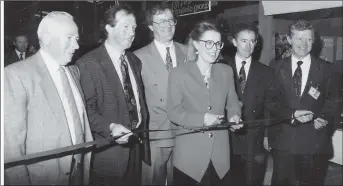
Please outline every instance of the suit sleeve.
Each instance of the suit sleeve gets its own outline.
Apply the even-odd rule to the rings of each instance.
[[[228,121],[232,116],[237,115],[240,117],[241,117],[241,109],[243,105],[241,101],[239,101],[235,88],[234,80],[233,71],[231,67],[227,66],[227,73],[225,73],[229,76],[225,79],[228,81],[227,89],[228,87],[228,92],[226,103],[227,117]]]
[[[8,159],[15,158],[26,155],[26,149],[27,121],[27,102],[28,102],[25,88],[20,78],[15,71],[11,68],[5,68],[4,75],[4,141],[4,160],[7,161]],[[4,170],[5,185],[16,185],[23,184],[30,185],[30,180],[28,171],[26,165],[19,165]]]
[[[84,95],[86,104],[86,108],[89,121],[92,132],[95,132],[102,135],[106,137],[110,135],[109,125],[111,124],[111,121],[102,116],[99,112],[97,102],[98,104],[98,97],[99,97],[96,85],[98,82],[95,81],[95,78],[93,78],[92,71],[95,68],[89,67],[85,63],[85,61],[79,61],[78,60],[77,65],[79,67],[80,73],[80,82]]]
[[[175,68],[170,72],[168,80],[168,88],[167,103],[166,105],[168,118],[171,122],[181,126],[194,127],[202,127],[204,124],[204,117],[205,113],[187,109],[183,106],[184,102],[183,102],[185,98],[182,92],[182,88],[180,80],[182,80],[182,74],[179,68]]]

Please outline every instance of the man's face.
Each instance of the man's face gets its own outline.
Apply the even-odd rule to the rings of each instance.
[[[175,26],[176,25],[169,23],[174,21],[174,18],[172,12],[168,9],[163,12],[157,12],[160,14],[153,15],[152,18],[152,25],[149,26],[150,29],[153,33],[154,37],[157,41],[164,42],[170,42],[173,38],[175,31]]]
[[[14,44],[16,48],[19,52],[26,52],[28,45],[28,40],[26,36],[17,36],[15,40]]]
[[[308,55],[311,51],[314,39],[313,36],[313,31],[311,30],[297,31],[299,30],[293,30],[292,33],[293,34],[289,37],[288,35],[287,39],[289,43],[292,47],[292,54],[299,59],[302,59]]]
[[[74,21],[70,20],[62,20],[65,22],[60,22],[62,28],[55,34],[52,37],[50,47],[51,45],[51,52],[53,56],[60,65],[66,65],[71,61],[73,56],[75,52],[79,47],[78,42],[79,36],[78,32],[78,28]]]
[[[240,58],[245,59],[249,58],[252,54],[256,45],[256,37],[254,32],[249,30],[243,30],[237,34],[237,38],[235,38],[232,40],[234,45],[237,49],[237,54]]]
[[[113,27],[109,26],[111,25],[106,25],[106,29],[108,33],[108,38],[111,42],[116,44],[116,47],[119,47],[120,50],[124,50],[130,48],[135,37],[135,31],[137,26],[136,21],[136,20],[133,14],[128,14],[124,11],[118,11],[116,15],[116,25]]]

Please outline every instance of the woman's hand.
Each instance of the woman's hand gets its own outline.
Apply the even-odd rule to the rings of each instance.
[[[242,121],[238,115],[236,115],[232,116],[229,120],[229,122],[233,122],[237,123],[233,125],[231,125],[230,130],[233,132],[243,127],[243,124],[237,124],[239,123]]]
[[[205,113],[204,118],[204,122],[205,126],[209,126],[217,124],[220,124],[221,123],[224,116],[222,115],[217,115],[209,113]]]

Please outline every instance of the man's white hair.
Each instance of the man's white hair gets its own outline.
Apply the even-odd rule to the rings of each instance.
[[[74,21],[73,16],[66,12],[58,11],[52,11],[43,18],[40,23],[38,27],[37,33],[39,41],[42,41],[43,34],[48,33],[52,34],[57,33],[63,28],[59,27],[60,25],[59,23],[65,20],[69,20]]]

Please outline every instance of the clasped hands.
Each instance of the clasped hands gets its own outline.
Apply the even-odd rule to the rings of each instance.
[[[313,118],[314,113],[310,111],[306,110],[296,110],[294,114],[294,119],[298,120],[299,122],[304,123],[311,121]],[[315,129],[320,129],[324,127],[328,124],[328,121],[318,117],[314,121],[314,125]]]
[[[210,113],[205,113],[204,120],[205,127],[206,126],[210,126],[214,125],[219,124],[221,123],[224,117],[224,115],[218,115]],[[243,127],[243,124],[238,124],[239,123],[242,121],[238,115],[233,115],[229,120],[229,122],[233,122],[238,123],[230,126],[230,130],[233,132]]]
[[[119,144],[124,144],[128,143],[129,137],[133,134],[131,130],[127,129],[127,128],[120,124],[111,123],[109,127],[109,128],[111,132],[111,136],[114,137],[115,137],[119,136],[124,135],[121,137],[114,141]]]

